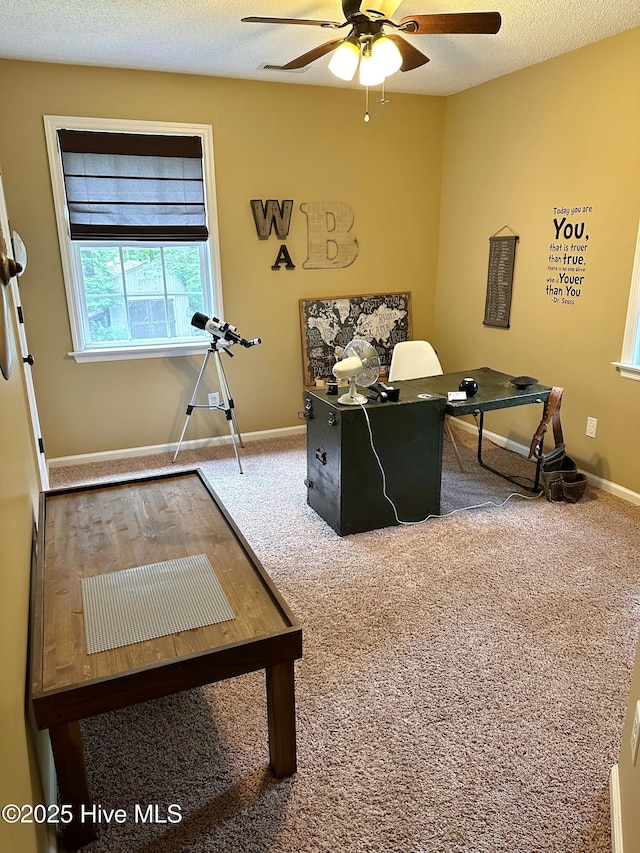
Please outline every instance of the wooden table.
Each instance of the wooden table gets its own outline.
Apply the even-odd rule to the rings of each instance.
[[[74,820],[64,828],[63,844],[73,849],[95,839],[95,826],[79,819],[82,807],[91,804],[79,721],[84,718],[260,669],[265,669],[270,763],[276,777],[286,777],[296,771],[294,661],[302,656],[302,629],[201,472],[193,470],[158,477],[130,480],[118,483],[48,491],[41,494],[37,557],[31,591],[30,664],[31,697],[38,729],[49,729],[58,779],[60,802],[72,805]],[[81,578],[197,554],[206,554],[235,614],[235,619],[89,655],[86,650]]]

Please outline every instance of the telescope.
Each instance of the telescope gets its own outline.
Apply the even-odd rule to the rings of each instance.
[[[191,320],[191,325],[197,328],[208,332],[220,342],[220,346],[224,348],[237,344],[247,348],[257,345],[261,343],[261,338],[257,338],[248,340],[239,335],[236,327],[215,317],[210,318],[199,312],[195,312]]]
[[[243,448],[242,437],[238,428],[234,408],[234,403],[231,397],[228,384],[220,356],[221,349],[231,357],[230,347],[236,344],[249,348],[262,343],[260,338],[248,340],[239,335],[236,327],[215,317],[210,318],[199,312],[192,315],[191,325],[212,335],[212,340],[206,354],[190,401],[187,406],[185,423],[173,458],[175,462],[187,429],[190,417],[195,408],[219,409],[224,412],[228,422],[235,454],[242,474],[242,466],[236,444],[236,433]],[[196,403],[199,387],[205,373],[206,366],[211,355],[213,355],[217,370],[218,380],[222,402],[211,403],[204,405]]]

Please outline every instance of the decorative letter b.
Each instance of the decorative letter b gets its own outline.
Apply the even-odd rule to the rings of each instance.
[[[354,221],[354,212],[348,204],[341,202],[328,203],[312,202],[300,204],[300,209],[307,216],[308,238],[308,258],[302,265],[304,269],[333,269],[346,267],[352,264],[358,255],[358,244],[356,238],[349,233]]]

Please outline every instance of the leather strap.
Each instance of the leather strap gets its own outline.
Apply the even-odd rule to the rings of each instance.
[[[555,444],[557,446],[563,442],[563,436],[560,418],[560,411],[563,392],[563,388],[558,386],[553,386],[545,405],[542,419],[533,437],[530,447],[529,458],[535,457],[537,459],[543,458],[540,449],[541,444],[550,422],[552,421]]]

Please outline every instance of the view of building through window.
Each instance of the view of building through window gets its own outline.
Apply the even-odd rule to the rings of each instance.
[[[205,294],[206,286],[202,273],[204,259],[201,244],[163,246],[118,246],[99,244],[78,243],[73,246],[78,256],[86,314],[86,341],[92,345],[147,340],[190,340],[207,336],[192,326],[190,321],[195,310],[205,313],[210,309]]]

